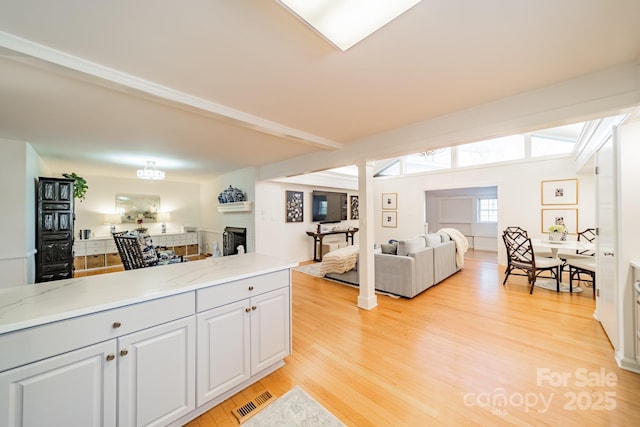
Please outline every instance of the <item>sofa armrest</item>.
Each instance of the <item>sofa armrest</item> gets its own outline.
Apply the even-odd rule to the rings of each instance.
[[[434,253],[433,260],[434,258],[434,283],[438,283],[453,274],[459,270],[456,263],[456,249],[455,242],[449,241],[433,247]]]
[[[410,256],[401,256],[388,254],[374,253],[375,277],[375,288],[379,290],[411,298],[416,295],[415,286],[416,281],[415,264],[416,260]]]
[[[434,249],[431,247],[426,247],[409,254],[409,255],[415,259],[416,278],[415,287],[415,295],[422,292],[435,284],[434,267]]]

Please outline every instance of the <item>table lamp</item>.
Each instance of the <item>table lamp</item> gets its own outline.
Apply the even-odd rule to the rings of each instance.
[[[168,212],[158,212],[157,216],[157,220],[162,223],[162,233],[165,234],[166,232],[166,222],[170,221],[170,213]]]
[[[121,219],[121,215],[117,213],[108,213],[110,214],[105,214],[105,224],[110,224],[110,231],[113,235],[114,232],[115,234],[116,228],[115,224],[119,224],[122,222]]]

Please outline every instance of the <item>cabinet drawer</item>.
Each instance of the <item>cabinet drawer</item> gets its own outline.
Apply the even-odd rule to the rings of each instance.
[[[176,246],[185,245],[187,244],[187,240],[185,235],[177,235],[173,236],[173,245]]]
[[[186,233],[186,244],[190,245],[191,244],[197,244],[198,242],[198,234],[196,233]]]
[[[86,266],[85,267],[86,257],[84,256],[78,256],[74,257],[74,269],[77,270],[83,270],[87,267]]]
[[[91,255],[104,254],[105,252],[105,248],[103,247],[87,247],[85,253],[87,255]]]
[[[135,304],[38,326],[0,335],[0,349],[14,349],[11,351],[0,351],[0,372],[45,358],[144,329],[194,314],[195,304],[195,292],[190,292]]]
[[[86,265],[88,269],[93,268],[98,268],[105,267],[105,258],[104,254],[99,254],[101,255],[90,255],[86,256]]]
[[[107,253],[106,256],[106,266],[115,266],[120,265],[122,264],[121,259],[119,253],[115,252],[117,253]]]
[[[165,235],[166,236],[152,236],[153,244],[156,246],[166,246],[168,247],[173,246],[173,238]]]
[[[87,240],[85,243],[87,249],[96,248],[100,248],[103,252],[104,250],[106,245],[106,241],[104,240]]]
[[[197,312],[201,312],[213,308],[217,307],[283,287],[289,286],[289,269],[279,271],[226,283],[197,290],[196,301]]]

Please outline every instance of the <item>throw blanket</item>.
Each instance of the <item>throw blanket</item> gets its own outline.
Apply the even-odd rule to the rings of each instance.
[[[322,277],[328,273],[336,273],[341,274],[354,268],[358,259],[359,251],[359,245],[351,245],[328,253],[323,256],[320,274]]]
[[[466,238],[459,230],[452,228],[444,228],[439,230],[440,231],[448,234],[455,243],[456,247],[456,263],[458,268],[462,268],[464,264],[464,254],[468,249],[468,242]]]

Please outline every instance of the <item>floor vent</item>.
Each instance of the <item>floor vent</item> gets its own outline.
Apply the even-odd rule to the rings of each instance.
[[[237,408],[232,411],[233,415],[238,419],[239,423],[243,423],[257,413],[262,409],[267,406],[267,404],[274,400],[274,396],[268,391],[265,391],[252,400]]]

